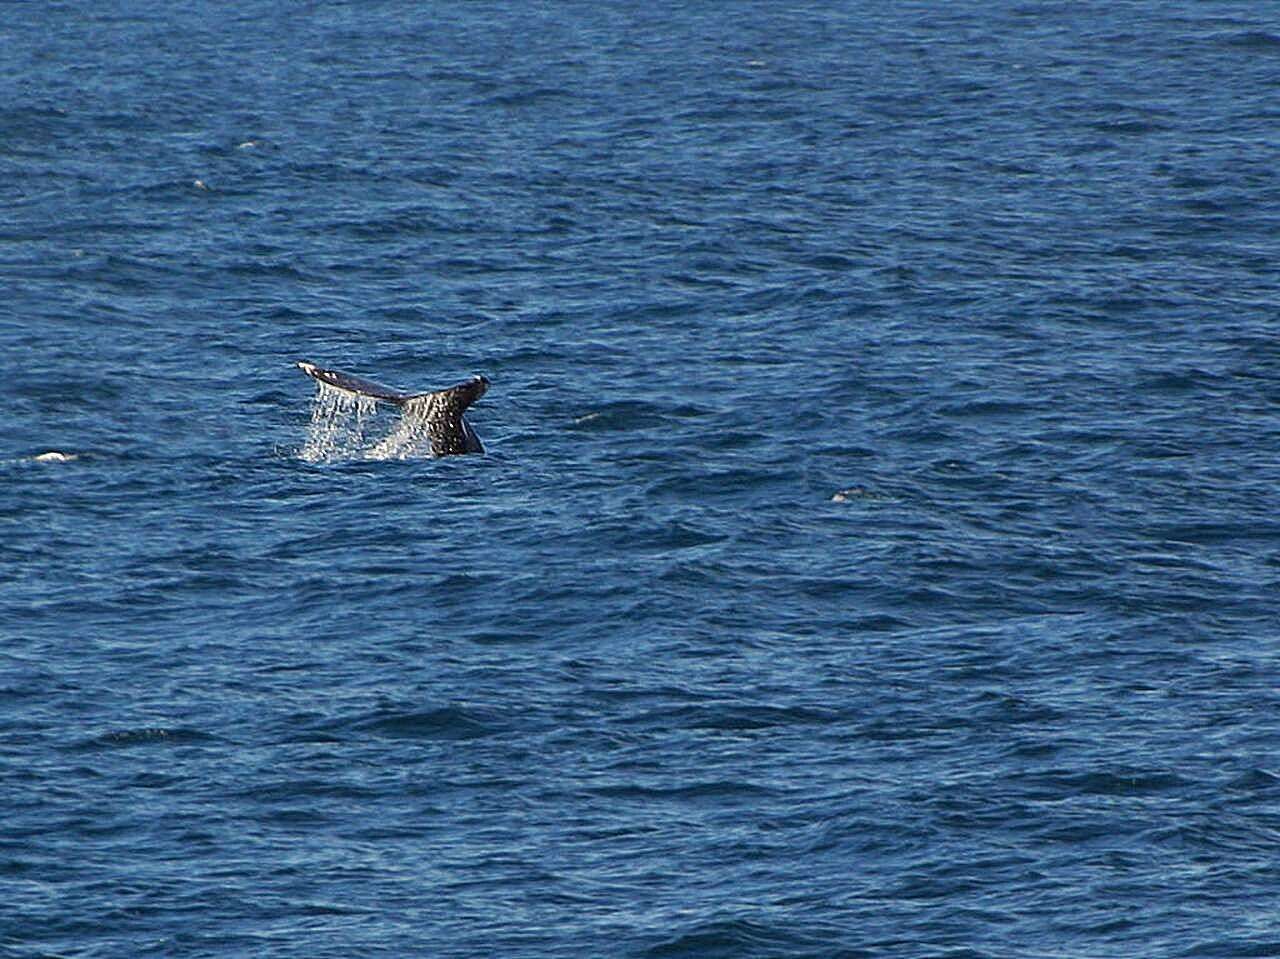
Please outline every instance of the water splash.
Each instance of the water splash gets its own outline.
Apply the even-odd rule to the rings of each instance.
[[[57,451],[48,451],[39,454],[0,460],[0,467],[6,467],[27,466],[37,464],[69,463],[80,459],[80,454]]]
[[[393,430],[367,452],[366,457],[372,459],[402,459],[431,454],[431,444],[426,414],[428,407],[426,402],[411,399],[402,407],[400,420]]]
[[[306,462],[331,462],[358,459],[406,459],[431,454],[431,449],[425,419],[416,415],[417,410],[410,406],[397,413],[385,413],[382,405],[374,398],[345,390],[317,380],[317,393],[314,397],[306,442],[297,454]]]

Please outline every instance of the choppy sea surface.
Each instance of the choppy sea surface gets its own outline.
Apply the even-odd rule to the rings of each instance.
[[[4,5],[0,48],[0,955],[7,957],[1215,957],[1280,955],[1280,22],[1269,2],[632,3],[48,1]],[[292,366],[300,359],[421,391],[484,373],[493,385],[469,415],[487,454],[447,458],[304,457],[316,385]]]

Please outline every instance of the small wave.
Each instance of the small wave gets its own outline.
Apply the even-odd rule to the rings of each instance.
[[[733,956],[832,955],[830,941],[819,942],[808,936],[802,936],[793,931],[740,918],[698,923],[642,953],[645,959],[714,959]]]
[[[1069,796],[1131,796],[1167,794],[1186,787],[1187,782],[1184,778],[1170,772],[1133,770],[1116,772],[1100,771],[1079,773],[1063,771],[1035,775],[1025,778],[1026,786],[1030,794],[1042,800],[1059,800]]]
[[[151,726],[109,730],[95,735],[76,744],[75,748],[83,750],[93,750],[127,748],[141,746],[174,746],[213,741],[214,737],[198,730],[180,727]]]
[[[1280,789],[1280,773],[1255,767],[1248,770],[1232,779],[1227,785],[1232,790],[1248,793],[1265,793],[1269,795],[1275,795]]]
[[[1057,721],[1064,718],[1062,713],[1050,706],[1007,693],[988,692],[981,696],[977,711],[983,722],[992,726],[1041,725]]]
[[[1226,47],[1271,54],[1280,54],[1280,35],[1263,31],[1244,31],[1244,32],[1221,35],[1217,38],[1219,44]]]
[[[704,415],[709,411],[694,405],[666,406],[649,402],[629,400],[615,402],[596,410],[582,414],[573,420],[572,428],[584,431],[618,431],[650,428],[662,425],[672,418],[685,419]]]
[[[1171,127],[1148,119],[1125,119],[1127,120],[1103,121],[1097,122],[1089,125],[1095,130],[1102,133],[1116,135],[1139,136],[1155,133],[1168,131]]]
[[[632,718],[629,722],[643,726],[664,726],[675,725],[687,729],[700,729],[727,732],[743,732],[781,727],[818,725],[830,722],[836,713],[828,710],[807,707],[740,704],[726,704],[714,706],[691,706],[674,709],[666,708],[648,711]]]
[[[838,254],[829,253],[813,255],[801,261],[801,265],[823,272],[842,273],[847,273],[855,269],[857,264],[848,257]]]
[[[832,502],[873,501],[887,499],[886,495],[861,486],[853,486],[836,491],[830,498]]]
[[[942,406],[939,410],[940,415],[958,419],[979,419],[1021,416],[1038,411],[1036,405],[1029,401],[1011,400],[992,398],[979,398],[950,403]]]
[[[467,740],[485,737],[496,733],[497,729],[479,720],[465,710],[451,707],[443,707],[424,711],[390,712],[384,711],[355,724],[353,728],[388,738],[401,739],[451,740]]]
[[[542,87],[529,90],[522,90],[494,95],[485,101],[486,105],[510,109],[540,105],[546,102],[572,97],[568,90],[558,88]]]
[[[284,778],[259,784],[255,783],[247,786],[239,794],[256,802],[270,804],[292,802],[303,796],[315,799],[331,799],[357,801],[367,801],[377,796],[377,790],[348,782],[312,777]]]
[[[632,784],[599,786],[590,790],[595,794],[607,798],[651,801],[656,800],[684,800],[752,798],[773,794],[773,790],[752,783],[737,781],[718,780],[693,783],[671,787],[657,787]]]

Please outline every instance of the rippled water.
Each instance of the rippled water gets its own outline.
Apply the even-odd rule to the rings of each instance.
[[[1280,954],[1278,633],[1280,562],[1279,27],[1266,3],[633,4],[167,2],[10,4],[0,31],[0,336],[6,403],[0,467],[0,953],[21,957],[686,956],[1256,956]],[[487,455],[380,461],[306,455],[314,384],[292,367],[300,358],[422,391],[483,371],[493,385],[469,414]]]

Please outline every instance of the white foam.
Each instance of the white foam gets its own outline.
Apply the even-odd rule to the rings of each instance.
[[[79,454],[56,451],[49,451],[38,454],[9,459],[0,459],[0,467],[26,467],[32,464],[46,464],[67,463],[75,461],[81,458]]]

